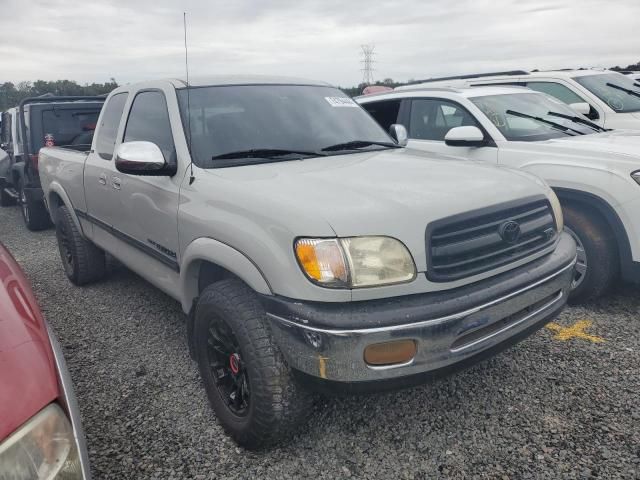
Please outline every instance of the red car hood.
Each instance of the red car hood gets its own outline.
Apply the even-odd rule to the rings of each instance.
[[[19,266],[5,248],[0,243],[0,442],[41,409],[59,396],[59,390],[55,362],[46,326],[28,281]]]

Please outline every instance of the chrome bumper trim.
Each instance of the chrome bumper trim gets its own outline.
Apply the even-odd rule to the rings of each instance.
[[[309,331],[337,336],[343,336],[362,335],[411,329],[440,324],[454,320],[464,318],[493,306],[504,302],[514,297],[516,297],[537,287],[564,273],[568,270],[574,268],[575,260],[560,270],[528,286],[492,301],[461,312],[441,317],[420,322],[383,327],[360,329],[349,329],[345,330],[335,329],[326,329],[318,328],[294,322],[279,316],[267,312],[267,316],[282,323]]]
[[[342,382],[358,382],[389,379],[432,371],[458,363],[483,351],[508,341],[530,327],[552,317],[560,311],[567,299],[575,261],[574,260],[536,282],[505,295],[459,312],[414,323],[362,329],[327,329],[305,325],[305,320],[301,318],[299,323],[268,312],[274,337],[290,366],[306,374],[324,379]],[[406,363],[386,366],[370,366],[363,361],[364,350],[367,345],[403,339],[414,339],[419,347],[416,356]],[[469,335],[469,343],[455,344],[464,340]],[[401,309],[398,314],[398,322],[402,321]]]

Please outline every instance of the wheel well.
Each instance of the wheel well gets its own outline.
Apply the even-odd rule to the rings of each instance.
[[[198,295],[208,286],[221,280],[232,277],[237,277],[233,273],[222,267],[211,262],[206,261],[202,261],[199,267],[198,278]]]
[[[631,250],[627,234],[624,225],[613,208],[604,199],[592,194],[568,189],[558,188],[553,188],[562,204],[568,204],[587,211],[591,214],[598,215],[613,231],[615,236],[621,271],[624,272],[631,266],[632,258]]]
[[[55,224],[57,213],[58,208],[64,204],[63,199],[55,192],[50,194],[48,203],[48,207],[50,215]]]
[[[198,265],[194,265],[192,270],[195,274],[197,270],[197,295],[193,295],[192,289],[192,303],[189,310],[187,320],[187,338],[190,355],[195,360],[195,353],[193,339],[193,328],[196,302],[203,290],[208,286],[224,279],[238,276],[228,270],[214,263],[205,260],[201,260]]]

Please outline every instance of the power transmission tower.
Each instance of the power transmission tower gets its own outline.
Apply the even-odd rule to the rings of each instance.
[[[375,45],[368,45],[361,45],[362,54],[363,58],[360,62],[364,65],[361,71],[363,72],[363,83],[366,85],[370,85],[374,83],[373,74],[374,71],[373,64],[375,62],[374,55]]]

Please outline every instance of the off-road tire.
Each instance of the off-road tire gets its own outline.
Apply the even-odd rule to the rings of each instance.
[[[105,273],[105,255],[103,251],[82,236],[73,220],[72,216],[65,206],[60,206],[56,213],[56,235],[61,258],[66,275],[72,283],[79,286],[94,282],[104,277]]]
[[[213,283],[203,290],[196,305],[193,334],[196,358],[209,400],[221,426],[237,443],[249,449],[257,449],[279,443],[291,437],[299,426],[306,420],[312,409],[313,396],[293,379],[292,374],[272,337],[265,312],[255,293],[240,280],[233,278]],[[244,416],[237,416],[224,400],[222,391],[216,385],[210,364],[207,347],[211,322],[222,322],[229,326],[239,346],[243,364],[247,374],[250,394],[247,410]]]
[[[564,204],[563,211],[565,225],[575,233],[584,247],[587,261],[587,268],[583,281],[570,292],[569,300],[572,304],[576,304],[595,299],[605,293],[612,285],[618,276],[619,268],[619,260],[615,236],[611,228],[607,223],[597,212],[582,205],[570,204]]]
[[[51,227],[52,223],[48,212],[43,201],[30,201],[25,194],[22,184],[20,187],[20,203],[22,216],[26,226],[31,231],[40,231]]]

